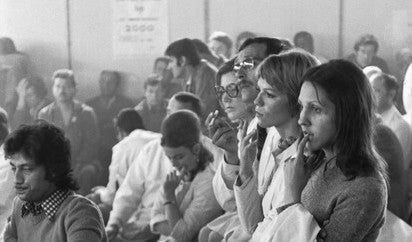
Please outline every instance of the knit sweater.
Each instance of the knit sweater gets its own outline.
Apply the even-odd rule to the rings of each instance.
[[[42,241],[47,242],[64,242],[68,241],[73,242],[88,242],[107,241],[103,220],[100,212],[96,205],[89,200],[77,194],[70,194],[63,202],[51,221],[44,212],[38,215],[29,214],[23,217],[21,216],[22,212],[22,208],[24,201],[16,197],[13,203],[13,210],[11,218],[6,227],[4,234],[5,242],[11,241],[38,242]]]
[[[307,185],[302,192],[301,201],[304,206],[315,218],[322,230],[326,232],[326,236],[325,241],[375,241],[379,234],[380,229],[384,223],[387,200],[387,189],[383,178],[379,175],[360,177],[359,176],[351,180],[347,179],[339,168],[335,165],[326,169],[324,164],[317,170],[312,175]]]

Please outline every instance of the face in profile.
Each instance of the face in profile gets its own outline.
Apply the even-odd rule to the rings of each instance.
[[[175,57],[171,56],[173,57],[170,57],[170,61],[168,65],[168,69],[171,70],[172,73],[174,78],[179,78],[183,77],[184,73],[184,68],[182,63],[179,63],[182,61],[180,61]]]
[[[163,149],[166,155],[169,159],[171,161],[172,165],[180,174],[183,178],[184,180],[188,181],[192,180],[193,176],[192,174],[198,169],[199,163],[198,156],[194,150],[195,149],[189,149],[188,147],[182,146],[175,148],[176,147],[163,146]]]
[[[242,119],[246,119],[254,115],[254,106],[253,101],[256,96],[257,92],[254,84],[246,81],[238,81],[233,72],[225,73],[221,78],[221,85],[225,90],[229,90],[236,89],[235,93],[237,93],[237,97],[230,97],[227,92],[222,93],[220,98],[222,106],[228,117],[232,122],[236,122]]]
[[[63,78],[55,78],[52,90],[53,91],[53,95],[56,101],[61,102],[65,102],[72,101],[76,93],[76,89],[71,81]]]
[[[53,193],[56,189],[55,185],[46,179],[46,171],[44,167],[36,164],[32,161],[19,154],[15,154],[10,158],[10,162],[11,168],[14,174],[14,180],[15,190],[17,195],[21,200],[37,202],[45,199]]]
[[[281,92],[276,88],[267,83],[265,79],[259,77],[258,84],[259,93],[254,101],[255,105],[256,116],[258,120],[259,125],[264,128],[273,127],[279,127],[291,120],[292,116],[289,107],[287,95]]]
[[[42,100],[37,93],[34,87],[30,86],[32,87],[28,86],[26,90],[25,101],[28,107],[31,108],[35,108]]]
[[[392,106],[391,102],[392,98],[391,94],[386,88],[384,79],[382,78],[378,75],[373,75],[371,78],[371,84],[373,92],[375,99],[376,105],[378,112],[383,111],[387,109]]]
[[[145,97],[147,101],[147,102],[150,106],[154,106],[158,105],[162,102],[163,96],[163,94],[160,85],[152,85],[154,86],[148,85],[145,90]]]
[[[327,149],[332,150],[335,142],[337,130],[335,123],[335,106],[327,96],[324,90],[320,87],[315,85],[307,81],[302,85],[299,97],[299,103],[301,107],[300,117],[298,122],[301,127],[304,134],[309,135],[309,139],[306,144],[306,148],[311,151],[316,151],[322,149]]]
[[[166,70],[167,72],[168,63],[163,61],[158,61],[155,63],[154,70],[154,74],[156,74],[160,76],[165,76]]]
[[[257,83],[257,77],[256,79],[255,71],[259,63],[263,61],[263,59],[267,57],[266,50],[267,48],[265,44],[254,43],[249,45],[239,52],[235,60],[234,68],[236,77],[240,80],[242,80],[253,83]]]
[[[372,61],[373,58],[376,54],[375,46],[371,44],[368,44],[364,45],[360,45],[356,53],[356,60],[359,65],[363,68],[370,65]]]

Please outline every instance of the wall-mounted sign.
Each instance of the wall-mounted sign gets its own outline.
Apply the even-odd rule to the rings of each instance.
[[[168,0],[112,0],[113,8],[113,55],[115,59],[134,58],[147,55],[162,55],[169,42],[168,33]]]

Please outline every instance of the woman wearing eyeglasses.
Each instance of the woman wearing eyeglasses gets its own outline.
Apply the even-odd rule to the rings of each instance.
[[[270,152],[272,153],[271,159],[265,162],[256,158],[256,150],[257,142],[254,133],[247,134],[245,125],[241,125],[240,146],[240,165],[239,174],[234,185],[234,191],[241,225],[232,236],[232,241],[241,231],[246,231],[250,239],[256,228],[260,229],[263,220],[277,207],[281,204],[282,198],[281,194],[276,194],[282,184],[276,177],[280,167],[285,160],[295,153],[297,145],[297,140],[301,135],[301,130],[298,124],[298,118],[299,111],[297,103],[302,77],[307,69],[318,64],[316,58],[309,53],[297,50],[291,50],[277,55],[272,55],[265,59],[257,68],[258,84],[259,93],[254,102],[257,120],[259,125],[264,128],[274,127],[278,134],[273,140]]]
[[[222,143],[225,150],[233,155],[237,156],[238,144],[236,136],[238,130],[231,128],[233,123],[239,123],[241,119],[249,123],[249,132],[256,126],[256,122],[251,122],[254,118],[254,106],[253,101],[257,94],[255,84],[247,81],[237,79],[234,72],[234,58],[224,64],[218,71],[216,81],[215,91],[219,99],[220,104],[225,113],[221,114],[210,114],[207,122],[212,130],[211,133],[214,134],[214,140]],[[222,161],[214,178],[214,187],[215,195],[221,207],[225,210],[225,214],[219,217],[210,223],[200,231],[199,241],[220,241],[224,238],[226,234],[230,233],[233,227],[240,225],[237,213],[233,192],[229,192],[219,189],[218,179],[222,179],[223,160]],[[228,184],[234,184],[228,179],[222,182]],[[227,138],[231,141],[226,142]],[[226,132],[227,135],[221,135]]]

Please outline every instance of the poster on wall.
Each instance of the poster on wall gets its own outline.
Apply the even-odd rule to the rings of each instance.
[[[114,59],[122,59],[137,58],[140,56],[155,56],[162,55],[169,42],[168,31],[168,0],[112,0],[113,18],[113,55]]]

